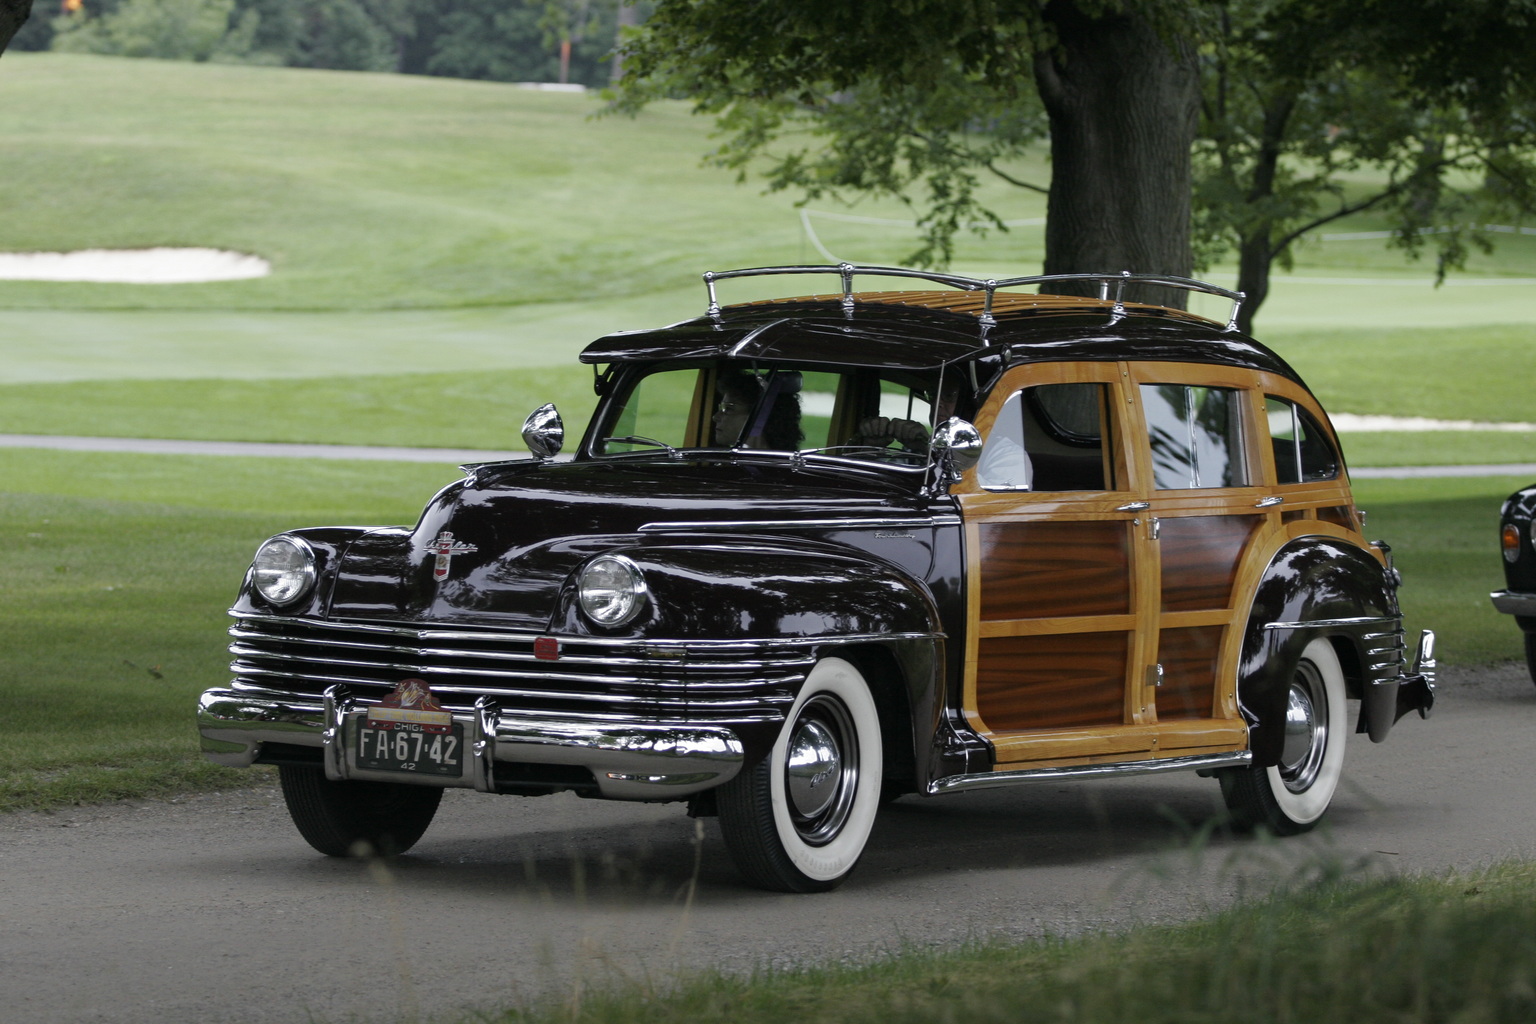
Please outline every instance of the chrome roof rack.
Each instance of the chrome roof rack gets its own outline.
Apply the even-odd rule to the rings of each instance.
[[[855,306],[853,284],[854,275],[912,278],[950,286],[966,291],[982,291],[986,295],[980,321],[985,328],[996,324],[992,309],[995,293],[1001,289],[1069,281],[1098,283],[1100,301],[1113,301],[1112,315],[1117,318],[1124,315],[1124,291],[1127,283],[1169,287],[1220,296],[1233,302],[1224,330],[1234,331],[1245,293],[1226,289],[1193,279],[1163,275],[1136,274],[1126,271],[1116,274],[1071,273],[982,280],[956,275],[897,267],[865,266],[843,263],[835,265],[776,266],[703,273],[708,295],[707,315],[716,316],[722,311],[715,292],[715,282],[741,277],[806,274],[837,274],[841,277],[844,309],[851,310]]]

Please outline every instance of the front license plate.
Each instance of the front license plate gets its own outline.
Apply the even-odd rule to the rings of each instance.
[[[464,746],[462,723],[454,722],[445,729],[428,727],[418,723],[400,722],[371,722],[366,718],[359,718],[355,763],[361,769],[419,775],[462,778]]]

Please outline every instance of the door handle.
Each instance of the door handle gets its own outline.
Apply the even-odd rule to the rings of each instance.
[[[1256,504],[1255,508],[1267,508],[1277,506],[1283,503],[1284,499],[1282,496],[1270,496],[1260,499]]]
[[[1147,510],[1150,506],[1150,502],[1146,501],[1134,501],[1123,505],[1116,508],[1115,511],[1122,512],[1129,512]]]

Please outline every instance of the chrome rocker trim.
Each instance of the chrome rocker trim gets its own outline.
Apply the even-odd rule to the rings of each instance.
[[[1522,592],[1504,590],[1492,592],[1490,598],[1496,610],[1502,613],[1526,617],[1536,617],[1536,593]]]
[[[265,742],[320,749],[327,778],[402,782],[496,792],[493,767],[496,762],[576,766],[590,770],[604,798],[635,800],[676,799],[722,784],[738,774],[745,756],[743,743],[731,729],[718,726],[662,725],[635,722],[580,720],[530,715],[501,708],[490,698],[479,698],[472,713],[454,713],[454,719],[464,726],[467,748],[465,771],[459,778],[421,777],[359,769],[347,761],[342,741],[349,716],[359,714],[371,703],[348,696],[344,687],[332,686],[321,700],[271,691],[209,690],[202,696],[197,719],[205,756],[216,763],[239,768],[255,763]]]
[[[926,788],[929,795],[1036,782],[1049,782],[1067,779],[1109,778],[1177,771],[1207,771],[1250,764],[1252,760],[1252,751],[1242,750],[1228,753],[1197,755],[1165,759],[1116,763],[998,771],[952,776],[931,781]]]

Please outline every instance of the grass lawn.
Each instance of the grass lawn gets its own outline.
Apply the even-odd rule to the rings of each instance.
[[[0,810],[165,793],[202,785],[227,785],[250,779],[246,774],[214,768],[198,754],[193,717],[199,693],[227,680],[227,610],[257,544],[274,532],[297,525],[339,522],[373,524],[413,522],[429,494],[460,475],[455,468],[428,465],[73,454],[15,450],[0,452],[0,545],[7,553],[5,585],[0,591],[0,692],[4,696],[6,728],[0,738]]]

